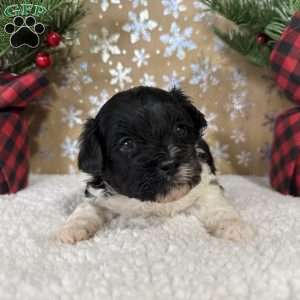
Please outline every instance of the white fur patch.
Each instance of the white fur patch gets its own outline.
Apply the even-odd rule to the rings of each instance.
[[[201,181],[198,185],[194,187],[191,191],[180,199],[175,201],[164,203],[162,199],[160,203],[156,202],[143,202],[137,199],[131,198],[121,195],[115,195],[111,197],[107,198],[103,198],[103,191],[97,190],[92,190],[92,192],[95,197],[95,204],[107,209],[117,214],[131,216],[149,216],[153,215],[160,216],[170,216],[174,215],[179,212],[183,211],[192,206],[196,201],[201,199],[202,195],[206,192],[209,185],[210,180],[216,177],[211,173],[208,165],[203,164],[202,168]]]
[[[69,243],[74,243],[81,240],[90,238],[105,222],[115,214],[127,217],[146,217],[153,216],[168,217],[184,211],[194,215],[200,220],[209,232],[218,237],[234,240],[238,240],[252,237],[254,233],[253,229],[247,224],[242,221],[239,215],[227,201],[224,197],[223,192],[219,185],[215,185],[216,177],[211,172],[208,164],[203,164],[200,183],[188,192],[188,189],[175,190],[168,194],[165,199],[158,199],[162,202],[143,202],[137,199],[129,198],[120,194],[107,197],[103,197],[103,190],[95,190],[91,191],[94,197],[93,202],[87,202],[80,205],[69,218],[67,222],[59,232],[58,237],[61,241]],[[180,199],[176,200],[179,196]]]

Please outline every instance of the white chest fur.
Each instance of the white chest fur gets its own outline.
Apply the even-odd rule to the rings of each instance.
[[[217,237],[233,240],[238,240],[251,238],[254,233],[253,229],[246,223],[242,221],[239,215],[231,205],[226,201],[221,188],[218,184],[215,175],[211,174],[209,167],[206,165],[202,166],[201,182],[196,186],[187,194],[180,199],[172,202],[144,202],[121,195],[116,195],[109,197],[104,197],[103,190],[90,190],[94,198],[89,198],[76,208],[65,224],[60,230],[57,235],[58,239],[67,243],[75,243],[81,240],[89,239],[108,221],[115,215],[121,215],[127,217],[146,217],[150,216],[169,217],[181,212],[187,212],[196,216],[210,233]]]
[[[116,195],[109,197],[103,197],[103,191],[94,189],[90,190],[91,194],[95,197],[93,201],[96,205],[106,209],[116,214],[128,216],[167,216],[171,216],[188,209],[195,205],[199,201],[205,198],[205,196],[210,191],[217,188],[219,190],[217,186],[213,186],[209,183],[216,180],[215,175],[211,174],[209,167],[205,164],[202,165],[201,182],[190,191],[190,192],[180,199],[172,202],[163,203],[157,202],[143,202],[137,199],[131,198],[121,195]]]

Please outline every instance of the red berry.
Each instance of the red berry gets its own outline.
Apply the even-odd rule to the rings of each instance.
[[[62,39],[60,34],[56,32],[49,32],[47,36],[47,42],[50,47],[56,47],[60,44],[61,40]]]
[[[265,33],[259,33],[258,35],[257,33],[256,40],[257,44],[262,45],[266,44],[268,42],[269,38]]]
[[[52,58],[49,53],[45,52],[41,52],[37,54],[36,57],[35,62],[36,60],[36,65],[41,68],[45,68],[49,67],[52,63]]]

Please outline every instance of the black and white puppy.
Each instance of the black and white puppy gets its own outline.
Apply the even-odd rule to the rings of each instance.
[[[145,87],[138,87],[117,94],[110,99],[102,108],[95,119],[89,119],[81,136],[80,149],[78,163],[80,170],[91,175],[91,180],[88,184],[86,192],[86,200],[77,208],[58,232],[58,237],[62,242],[73,243],[90,238],[108,221],[116,215],[139,216],[171,216],[179,212],[185,212],[196,215],[212,235],[219,237],[234,240],[249,238],[254,234],[252,228],[241,220],[240,216],[224,198],[223,190],[215,175],[215,165],[207,143],[203,140],[203,132],[207,125],[204,115],[195,108],[185,94],[180,90],[174,89],[169,92],[157,88]]]

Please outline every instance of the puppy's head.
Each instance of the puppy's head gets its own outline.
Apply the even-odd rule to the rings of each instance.
[[[177,89],[167,92],[160,89],[147,87],[139,87],[114,95],[102,108],[95,119],[90,119],[86,124],[85,129],[81,136],[81,140],[78,165],[81,170],[93,176],[93,184],[97,186],[109,186],[118,193],[145,201],[172,201],[184,196],[201,178],[201,157],[209,151],[205,143],[201,138],[203,129],[207,126],[204,116],[194,107],[183,93]],[[210,163],[213,169],[212,159]]]

